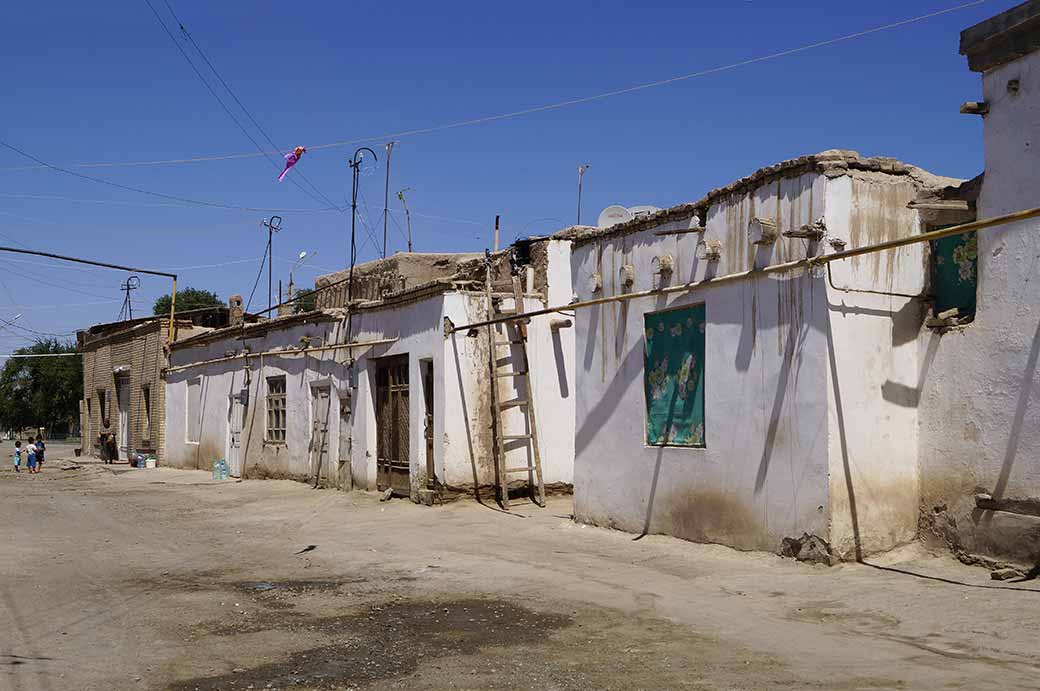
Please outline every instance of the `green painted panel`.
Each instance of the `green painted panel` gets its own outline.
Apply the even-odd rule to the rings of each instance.
[[[975,232],[936,240],[931,242],[932,251],[933,289],[935,296],[935,314],[957,307],[961,317],[974,315],[976,308],[977,274],[977,240]]]
[[[692,306],[644,315],[645,339],[644,382],[645,388],[647,444],[654,445],[705,447],[704,418],[705,325],[705,305]]]

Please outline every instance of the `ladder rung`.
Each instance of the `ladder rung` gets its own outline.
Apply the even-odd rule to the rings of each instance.
[[[522,340],[496,340],[496,346],[515,345],[520,345],[526,342]]]
[[[525,399],[512,399],[500,402],[499,407],[503,409],[508,408],[515,407],[519,407],[528,405],[528,401]]]
[[[525,466],[521,467],[505,468],[505,473],[526,472],[535,470],[535,466]]]
[[[506,441],[527,440],[532,438],[532,435],[528,434],[523,435],[503,435],[501,440]]]
[[[527,376],[527,370],[519,370],[521,371],[503,372],[499,372],[494,375],[499,378],[515,376]]]

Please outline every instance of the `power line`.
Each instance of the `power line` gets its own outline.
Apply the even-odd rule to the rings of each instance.
[[[362,143],[407,137],[499,121],[555,110],[646,90],[679,82],[729,71],[743,67],[845,42],[873,34],[898,28],[983,4],[989,0],[974,0],[966,3],[844,35],[807,44],[797,47],[694,72],[632,86],[499,114],[474,118],[457,122],[371,136],[362,138],[308,146],[308,151],[343,147]],[[144,161],[78,163],[69,165],[82,168],[107,167],[149,166],[251,158],[263,154],[251,153],[233,154]],[[23,170],[27,167],[0,168],[0,171]]]
[[[14,322],[1,318],[0,319],[0,323],[8,327],[27,332],[37,336],[46,337],[54,337],[61,338],[75,335],[75,332],[57,333],[38,331],[37,330],[22,326]]]
[[[179,208],[186,205],[183,203],[158,203],[138,202],[123,200],[106,200],[75,198],[57,195],[48,195],[17,193],[0,193],[0,197],[11,198],[65,201],[79,203],[85,203],[150,207],[170,207]],[[284,213],[325,213],[340,212],[340,208],[316,209],[312,208],[263,210],[259,211],[272,211]],[[238,211],[257,211],[258,209],[243,208],[230,206],[219,207],[221,208]],[[33,168],[43,167],[48,166],[37,166]]]
[[[196,200],[142,189],[87,175],[66,169],[46,162],[0,139],[0,145],[24,157],[34,161],[44,167],[82,179],[124,190],[192,205],[266,213],[273,212],[286,211],[277,209],[268,209],[231,205],[222,203]]]
[[[272,158],[254,138],[227,106],[193,62],[149,0],[145,0],[165,32],[174,43],[178,50],[224,111],[252,143],[257,150],[271,163],[275,170],[279,169],[279,163]],[[165,5],[184,35],[191,43],[213,73],[254,125],[264,136],[273,148],[278,148],[238,98],[184,26],[168,1],[164,0]],[[318,196],[303,188],[295,179],[290,179],[291,183],[318,203],[325,203],[336,206],[315,187],[311,184]]]
[[[260,265],[259,270],[244,311],[248,313],[250,305],[263,273],[264,266],[268,257],[268,253],[270,249],[269,243],[265,248],[265,252]]]

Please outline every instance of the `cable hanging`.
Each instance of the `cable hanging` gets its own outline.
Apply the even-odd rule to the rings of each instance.
[[[308,151],[337,148],[358,144],[396,139],[500,121],[564,108],[655,88],[679,82],[729,71],[743,67],[849,41],[869,35],[902,27],[983,4],[989,0],[973,0],[962,4],[844,35],[811,43],[796,47],[719,66],[646,83],[508,112],[444,124],[341,141],[307,146]],[[239,153],[171,159],[111,162],[95,162],[68,165],[79,168],[147,166],[190,163],[251,158],[266,154],[279,154],[279,150],[259,153]],[[0,171],[25,170],[33,167],[15,167],[11,168],[0,168]]]

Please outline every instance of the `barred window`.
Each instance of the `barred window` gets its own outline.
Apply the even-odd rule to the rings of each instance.
[[[267,377],[266,414],[266,433],[265,440],[270,443],[286,443],[286,376]]]

